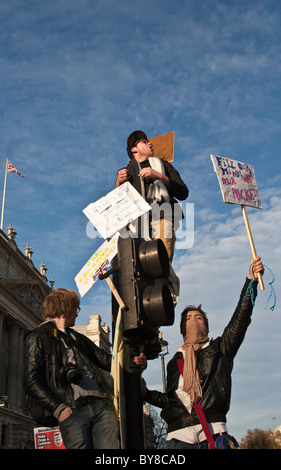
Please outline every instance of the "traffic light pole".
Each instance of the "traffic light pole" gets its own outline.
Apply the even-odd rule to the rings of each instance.
[[[136,365],[135,367],[131,365],[134,353],[129,345],[125,344],[124,347],[124,368],[123,373],[124,389],[125,405],[123,411],[125,415],[124,424],[125,422],[125,430],[124,435],[125,437],[124,448],[129,449],[145,449],[144,436],[143,402],[141,391],[141,371]]]
[[[143,410],[143,402],[141,390],[141,371],[138,367],[133,365],[134,352],[128,344],[124,343],[123,350],[123,369],[121,370],[120,385],[120,430],[122,449],[145,449]],[[120,305],[116,297],[112,294],[112,342],[114,342],[114,336],[117,316]],[[113,259],[112,266],[113,284],[119,293],[119,281],[118,272],[116,269],[117,259]]]
[[[145,449],[143,410],[143,402],[141,390],[141,370],[134,362],[134,356],[138,356],[144,350],[147,359],[155,359],[161,350],[159,339],[159,327],[172,325],[174,321],[174,303],[167,282],[170,270],[169,258],[164,244],[160,239],[146,240],[140,238],[120,237],[118,241],[118,256],[112,260],[112,269],[100,278],[107,278],[110,272],[113,276],[113,281],[110,285],[113,294],[112,299],[112,323],[113,343],[118,310],[122,309],[123,362],[120,377],[119,391],[120,429],[122,448],[127,449]]]

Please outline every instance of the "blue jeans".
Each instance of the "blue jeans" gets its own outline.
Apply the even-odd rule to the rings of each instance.
[[[208,444],[207,440],[193,444],[186,443],[182,441],[179,441],[175,439],[171,439],[173,440],[167,441],[166,445],[167,449],[208,449]]]
[[[59,425],[64,445],[68,449],[119,449],[119,443],[118,439],[119,435],[119,429],[115,411],[112,400],[99,398],[92,403],[87,405],[79,406],[73,409],[71,414],[66,420],[62,421]]]

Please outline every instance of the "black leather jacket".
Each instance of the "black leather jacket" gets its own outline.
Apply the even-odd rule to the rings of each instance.
[[[64,403],[70,407],[74,407],[71,384],[61,384],[58,378],[58,372],[63,366],[61,341],[59,339],[61,332],[57,330],[55,322],[48,321],[29,333],[25,339],[24,360],[25,367],[24,374],[24,382],[25,392],[44,408],[53,414],[58,407]],[[75,347],[79,350],[80,355],[87,365],[101,388],[109,395],[108,385],[100,368],[110,372],[111,364],[111,355],[99,348],[90,340],[85,336],[71,329],[71,335],[73,339]],[[50,350],[47,352],[42,339],[42,334],[47,338]],[[46,369],[46,361],[49,366]]]
[[[201,381],[203,396],[200,400],[208,422],[226,422],[226,415],[230,407],[231,389],[231,375],[233,364],[233,360],[244,338],[247,329],[251,321],[251,315],[253,308],[250,293],[246,291],[251,280],[247,279],[242,290],[238,304],[232,317],[221,336],[210,342],[209,346],[199,352],[197,360],[197,365]],[[199,424],[199,419],[193,406],[191,414],[176,395],[180,373],[177,363],[177,358],[183,358],[183,354],[178,351],[167,365],[167,394],[146,389],[145,401],[155,406],[162,408],[161,416],[168,423],[168,432],[197,424]],[[257,282],[253,282],[254,298],[257,296]]]
[[[184,200],[188,197],[189,191],[186,185],[183,181],[179,173],[172,165],[172,164],[164,160],[162,160],[165,169],[165,173],[169,180],[169,192],[171,203],[176,203],[176,199],[179,200]],[[133,158],[129,163],[127,167],[128,173],[128,181],[134,186],[137,191],[141,194],[141,186],[139,174],[139,168],[138,163]],[[153,183],[153,180],[148,180],[147,184]],[[146,164],[149,165],[149,163]]]

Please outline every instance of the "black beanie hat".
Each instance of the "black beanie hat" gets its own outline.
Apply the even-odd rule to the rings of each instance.
[[[131,148],[133,148],[136,142],[142,139],[148,140],[147,136],[146,135],[143,131],[139,130],[136,130],[130,134],[127,140],[127,151],[130,158],[132,157]]]

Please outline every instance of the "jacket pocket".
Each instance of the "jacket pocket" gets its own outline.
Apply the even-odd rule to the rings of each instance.
[[[225,402],[227,396],[226,391],[226,387],[223,380],[220,379],[222,378],[218,375],[215,375],[216,386],[214,389],[214,394],[216,398],[216,402],[219,403]]]

